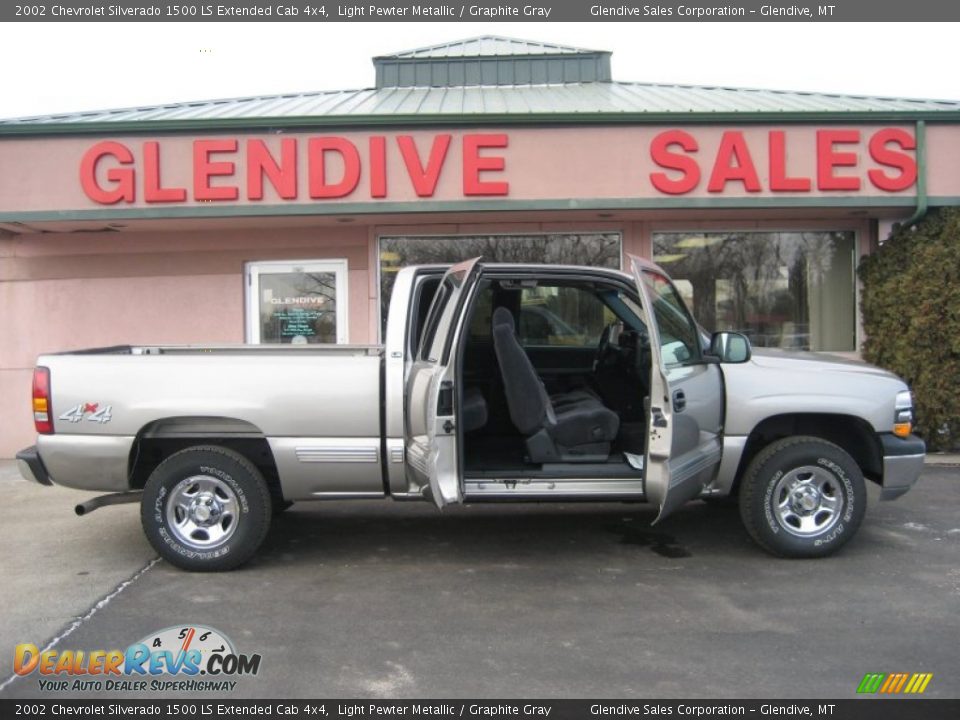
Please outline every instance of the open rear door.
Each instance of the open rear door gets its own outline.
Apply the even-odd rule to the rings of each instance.
[[[464,305],[480,271],[479,257],[453,266],[445,274],[427,315],[420,345],[406,381],[405,404],[405,442],[407,469],[412,485],[431,497],[438,507],[462,501],[462,488],[458,458],[457,405],[460,399],[457,385],[456,346],[463,325]]]
[[[630,256],[632,269],[646,316],[651,352],[651,382],[645,484],[645,493],[648,501],[658,506],[657,522],[697,495],[714,476],[720,464],[724,392],[722,374],[717,364],[704,361],[699,331],[674,285],[660,267],[642,258]]]

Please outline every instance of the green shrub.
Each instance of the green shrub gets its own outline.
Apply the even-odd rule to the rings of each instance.
[[[960,208],[946,208],[931,212],[917,225],[910,227],[897,226],[878,251],[863,260],[858,271],[863,282],[862,309],[864,330],[867,338],[862,349],[864,359],[898,374],[908,382],[914,394],[917,431],[933,450],[954,450],[960,446]]]

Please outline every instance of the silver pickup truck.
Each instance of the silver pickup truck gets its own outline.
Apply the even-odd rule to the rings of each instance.
[[[38,483],[111,493],[76,506],[79,515],[106,504],[140,501],[143,530],[160,556],[187,570],[230,570],[250,558],[264,539],[273,515],[297,501],[363,498],[429,499],[439,507],[460,502],[583,501],[649,502],[659,521],[691,499],[736,498],[746,530],[766,551],[789,557],[825,556],[855,535],[866,507],[865,477],[881,486],[881,499],[894,499],[912,487],[923,467],[925,444],[911,434],[912,398],[904,381],[866,364],[812,354],[754,350],[743,334],[702,332],[662,268],[632,257],[630,273],[587,267],[463,264],[404,268],[395,278],[383,346],[316,346],[121,347],[41,356],[34,375],[33,407],[38,443],[17,455],[23,476]],[[600,320],[600,337],[582,338],[549,308],[559,307]]]

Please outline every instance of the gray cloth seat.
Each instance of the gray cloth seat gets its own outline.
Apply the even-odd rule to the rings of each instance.
[[[513,314],[506,307],[499,307],[493,312],[492,331],[495,351],[503,382],[511,420],[518,430],[526,436],[527,453],[531,462],[541,463],[556,462],[601,462],[606,460],[619,427],[619,417],[589,391],[576,391],[552,397],[548,395],[540,378],[516,336]]]
[[[461,412],[463,432],[469,432],[480,429],[486,425],[488,418],[488,411],[487,404],[483,395],[479,388],[471,387],[464,391],[462,412]]]
[[[559,405],[560,406],[585,400],[592,400],[603,403],[598,394],[586,388],[561,393],[551,394],[550,399],[556,409]]]

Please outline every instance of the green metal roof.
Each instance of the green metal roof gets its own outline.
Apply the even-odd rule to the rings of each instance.
[[[376,90],[391,87],[450,87],[535,85],[553,83],[608,82],[612,79],[609,52],[582,49],[566,46],[487,35],[475,38],[422,48],[373,59],[376,73]]]
[[[609,53],[489,36],[381,57],[374,62],[433,62],[446,68],[447,76],[430,74],[429,82],[408,84],[398,75],[395,82],[369,89],[313,92],[200,101],[0,120],[0,135],[29,134],[33,135],[229,129],[391,126],[427,125],[732,122],[888,122],[920,120],[960,122],[960,101],[912,99],[722,87],[619,82],[596,78],[584,82],[573,65],[602,58],[609,61]],[[495,78],[485,78],[481,67],[478,84],[462,78],[462,84],[451,84],[459,61],[465,74],[472,58],[492,58],[499,69]],[[561,72],[562,77],[522,77],[524,68],[551,58],[574,62],[550,65],[547,74]],[[517,61],[505,77],[499,74],[509,58]]]

